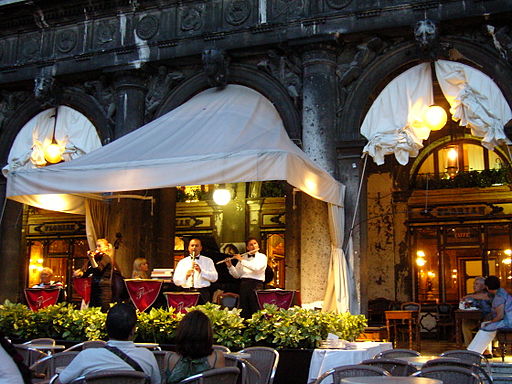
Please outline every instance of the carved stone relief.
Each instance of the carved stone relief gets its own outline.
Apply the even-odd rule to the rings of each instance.
[[[229,60],[225,55],[224,51],[213,49],[203,50],[202,58],[203,68],[206,75],[208,79],[208,83],[213,87],[222,87],[226,85],[227,81],[228,68]]]
[[[276,0],[271,2],[272,4],[272,19],[291,19],[303,15],[306,0]]]
[[[185,7],[180,10],[181,11],[180,26],[181,30],[185,32],[194,31],[200,30],[204,24],[202,19],[203,15],[202,9],[198,7]]]
[[[226,6],[225,13],[224,17],[227,22],[232,25],[237,26],[243,24],[249,17],[251,13],[251,9],[252,5],[250,1],[246,0],[229,0]]]
[[[384,49],[386,44],[379,37],[373,37],[352,49],[348,48],[344,54],[340,56],[340,60],[337,65],[336,74],[339,80],[338,83],[338,116],[343,110],[347,96],[350,92],[351,86],[354,82],[361,74],[364,68],[380,54]]]
[[[115,25],[108,21],[103,21],[98,24],[96,32],[96,40],[97,44],[101,46],[104,45],[112,43],[114,40],[116,29]]]
[[[145,106],[146,122],[150,117],[157,109],[164,98],[173,87],[185,77],[183,73],[178,71],[172,71],[170,72],[167,66],[162,65],[158,67],[158,73],[150,77],[148,82],[147,93],[145,99]]]
[[[32,37],[27,37],[21,41],[21,49],[20,54],[22,59],[33,59],[38,55],[40,48],[40,38]]]
[[[293,99],[297,106],[302,95],[302,64],[299,58],[295,56],[288,56],[280,55],[274,50],[269,50],[266,58],[257,64],[258,68],[264,70],[280,81],[283,86],[287,89],[288,93]]]
[[[114,95],[115,95],[114,89],[110,83],[105,75],[100,75],[99,79],[84,82],[84,88],[86,92],[94,97],[102,107],[108,120],[113,123],[113,119],[115,112],[116,108]]]
[[[34,95],[36,99],[44,106],[52,106],[56,104],[55,80],[53,76],[49,74],[47,70],[43,69],[40,74],[34,80]]]
[[[26,100],[29,98],[30,94],[29,92],[21,91],[11,92],[4,90],[0,90],[0,130],[2,130],[7,122],[13,115],[18,107]]]
[[[140,19],[137,23],[135,30],[136,33],[139,38],[144,40],[148,40],[155,36],[158,31],[159,27],[159,21],[156,16],[148,15]]]
[[[493,44],[496,49],[501,56],[506,60],[512,63],[512,32],[510,26],[505,26],[498,28],[493,27],[495,26],[487,25],[487,32],[493,40]]]
[[[67,53],[71,51],[75,48],[78,39],[78,35],[77,31],[72,29],[67,29],[69,30],[64,30],[57,33],[56,40],[56,47],[59,52],[63,53]]]
[[[326,0],[326,4],[331,8],[336,9],[342,9],[344,8],[352,2],[352,0]]]

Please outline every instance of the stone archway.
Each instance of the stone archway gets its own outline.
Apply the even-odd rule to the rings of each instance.
[[[282,118],[285,128],[289,136],[293,140],[300,140],[302,136],[301,121],[299,114],[286,90],[274,79],[267,74],[251,66],[238,64],[229,67],[228,83],[243,85],[256,90],[272,102]],[[210,87],[204,73],[198,73],[183,82],[168,95],[156,113],[155,118],[159,117],[182,104],[196,94]]]

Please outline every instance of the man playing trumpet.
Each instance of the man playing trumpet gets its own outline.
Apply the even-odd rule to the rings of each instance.
[[[218,274],[213,262],[211,259],[200,254],[202,250],[201,240],[194,238],[190,240],[188,247],[189,256],[185,257],[179,261],[174,272],[173,280],[176,285],[190,291],[196,291],[200,293],[200,305],[211,300],[210,284],[218,280]]]
[[[246,244],[247,253],[242,255],[238,254],[231,257],[239,261],[234,267],[230,258],[226,260],[229,272],[233,277],[240,279],[240,306],[242,310],[241,315],[245,318],[250,318],[259,308],[255,291],[262,289],[265,278],[265,271],[267,264],[267,258],[265,254],[259,252],[259,248],[258,241],[252,237],[247,239]]]

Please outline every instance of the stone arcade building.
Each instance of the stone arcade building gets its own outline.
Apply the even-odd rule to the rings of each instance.
[[[63,104],[90,119],[103,145],[116,139],[175,108],[208,87],[237,83],[254,89],[269,99],[279,112],[289,135],[313,160],[347,186],[345,205],[347,226],[352,222],[361,175],[363,186],[354,233],[354,271],[365,312],[368,300],[381,296],[390,300],[457,301],[472,276],[469,263],[463,281],[459,264],[476,260],[478,273],[489,272],[488,260],[500,261],[510,244],[511,193],[507,185],[484,189],[466,188],[464,193],[447,192],[459,207],[485,205],[487,209],[453,209],[454,202],[438,191],[429,193],[430,216],[417,211],[426,203],[424,188],[415,182],[418,173],[444,173],[439,154],[447,144],[481,150],[480,141],[453,123],[431,136],[417,160],[401,167],[391,156],[381,168],[371,164],[362,176],[361,152],[365,142],[358,130],[373,101],[390,81],[414,65],[439,59],[458,61],[475,68],[492,78],[512,105],[512,0],[381,0],[184,0],[180,1],[136,0],[91,1],[67,0],[38,1],[0,0],[0,158],[4,167],[19,131],[39,112]],[[259,236],[278,273],[277,286],[301,290],[303,302],[312,303],[323,300],[330,250],[326,205],[286,186],[284,194],[264,195],[262,185],[232,185],[236,198],[223,209],[206,199],[187,203],[179,197],[186,191],[174,188],[137,192],[148,199],[111,200],[108,238],[118,240],[118,261],[127,276],[134,256],[146,256],[153,267],[171,267],[173,255],[179,257],[182,236],[199,234],[210,235],[219,243],[240,242],[249,235]],[[0,299],[18,299],[32,277],[32,266],[51,265],[67,283],[72,269],[86,253],[84,218],[32,208],[5,199],[6,180],[2,177],[0,190],[4,209],[0,235]],[[507,151],[501,148],[492,153],[482,150],[481,171],[511,162]],[[416,268],[415,259],[420,246],[429,251],[426,270]],[[437,86],[435,101],[449,109]],[[470,166],[472,156],[466,156],[466,170],[478,169]],[[432,167],[422,166],[432,155]],[[211,185],[194,190],[206,192]]]

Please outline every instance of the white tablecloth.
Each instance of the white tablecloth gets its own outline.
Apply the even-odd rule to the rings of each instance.
[[[309,372],[308,383],[314,380],[326,371],[332,368],[344,365],[360,364],[364,360],[372,358],[379,353],[386,350],[392,349],[392,343],[370,342],[357,342],[357,349],[350,350],[334,349],[315,349],[312,356]]]

